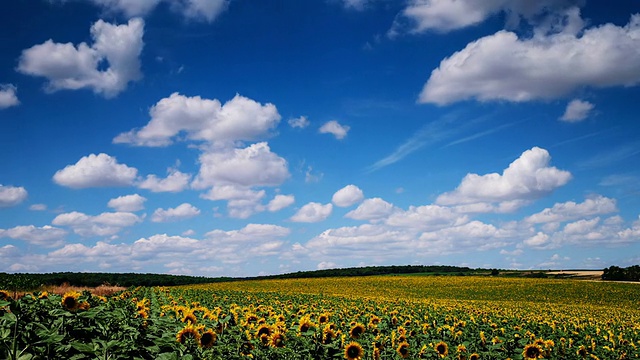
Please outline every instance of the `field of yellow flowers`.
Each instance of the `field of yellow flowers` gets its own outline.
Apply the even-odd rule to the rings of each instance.
[[[133,288],[108,298],[93,295],[89,292],[55,295],[35,293],[14,301],[9,293],[0,291],[0,359],[365,359],[640,359],[640,284],[542,279],[483,277],[379,276],[372,277],[245,281],[165,288]]]

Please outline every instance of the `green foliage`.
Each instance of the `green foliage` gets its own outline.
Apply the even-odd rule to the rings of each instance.
[[[602,280],[627,281],[640,281],[640,265],[635,265],[626,268],[622,268],[617,266],[612,266],[603,270]]]

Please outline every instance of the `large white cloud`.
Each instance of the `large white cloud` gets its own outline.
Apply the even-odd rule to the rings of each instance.
[[[248,187],[232,185],[215,185],[206,193],[201,195],[201,197],[210,200],[226,200],[230,216],[236,218],[247,218],[255,213],[264,211],[265,207],[261,202],[267,193],[264,190],[256,191]]]
[[[225,9],[228,4],[228,0],[87,0],[104,9],[109,12],[120,13],[130,17],[147,15],[153,10],[162,2],[167,3],[172,10],[183,15],[188,19],[201,20],[211,22]]]
[[[332,200],[333,204],[340,207],[348,207],[358,203],[362,201],[364,197],[362,190],[356,186],[352,184],[350,184],[339,190],[333,195]]]
[[[84,237],[101,236],[111,236],[116,234],[126,227],[130,227],[142,221],[142,218],[133,213],[125,212],[106,212],[96,216],[91,216],[80,212],[72,211],[74,212],[60,214],[53,219],[52,224],[60,226],[68,226],[77,234]]]
[[[91,154],[81,158],[76,164],[67,166],[63,169],[56,172],[53,177],[54,182],[60,185],[73,188],[105,187],[128,186],[132,185],[137,176],[137,169],[118,163],[116,158],[103,153],[97,155]]]
[[[73,90],[87,88],[106,97],[113,97],[125,90],[129,82],[135,81],[141,78],[140,63],[140,56],[143,46],[144,20],[137,18],[129,20],[128,24],[116,25],[99,20],[91,26],[92,45],[83,42],[76,46],[71,43],[56,43],[50,39],[43,43],[22,51],[17,70],[25,74],[47,78],[46,90],[52,92],[64,89]],[[103,70],[105,62],[109,66]]]
[[[109,200],[107,206],[114,209],[119,212],[129,212],[138,211],[144,209],[144,203],[147,199],[137,194],[128,195],[122,196],[115,198]]]
[[[171,144],[174,138],[184,132],[187,139],[199,141],[244,141],[257,140],[268,136],[270,131],[276,127],[281,118],[275,105],[268,103],[263,105],[251,99],[238,95],[223,105],[216,99],[204,99],[199,96],[189,97],[174,92],[167,98],[162,99],[149,110],[151,120],[144,127],[120,134],[113,139],[114,143],[126,143],[141,146],[165,146]]]
[[[151,221],[156,222],[171,222],[183,220],[191,218],[196,216],[200,214],[200,210],[194,206],[188,203],[184,203],[174,208],[170,208],[166,209],[159,208],[155,210],[151,218]]]
[[[50,247],[58,246],[62,243],[64,238],[67,234],[66,230],[49,226],[37,227],[33,225],[26,226],[19,226],[9,229],[0,229],[0,237],[8,237],[14,239],[22,240],[35,245]]]
[[[0,84],[0,109],[4,109],[10,107],[18,105],[20,103],[16,95],[17,91],[17,87],[11,84]]]
[[[136,185],[141,189],[146,189],[155,192],[180,192],[188,188],[191,178],[190,174],[183,173],[175,169],[170,169],[166,178],[162,179],[153,174],[149,175],[142,181]]]
[[[196,188],[204,188],[222,185],[232,185],[244,187],[257,186],[278,186],[290,176],[287,163],[285,159],[272,152],[266,142],[260,142],[241,149],[235,148],[227,148],[209,151],[202,154],[199,159],[201,165],[200,170],[192,185]]]
[[[479,24],[491,16],[500,12],[504,12],[510,25],[515,25],[523,16],[526,20],[545,11],[556,11],[581,1],[561,0],[540,0],[536,1],[524,0],[487,0],[483,1],[469,0],[411,0],[402,11],[390,31],[390,35],[394,35],[401,31],[408,31],[414,33],[429,31],[445,32]],[[410,24],[404,24],[407,20]]]
[[[443,60],[431,74],[419,97],[419,102],[443,105],[462,100],[475,99],[482,101],[496,100],[523,101],[538,99],[551,99],[564,96],[582,87],[636,86],[640,81],[640,15],[633,15],[626,27],[607,24],[587,29],[580,34],[571,24],[580,23],[579,14],[570,14],[569,24],[561,31],[550,34],[539,34],[531,38],[521,39],[513,32],[501,31],[470,43],[463,49]]]
[[[17,205],[23,202],[27,198],[28,194],[27,190],[23,187],[7,186],[0,184],[0,207],[9,207]]]
[[[511,163],[508,168],[504,170],[502,174],[492,173],[484,175],[472,174],[467,174],[459,185],[454,191],[442,194],[436,199],[436,203],[442,205],[453,205],[483,203],[496,203],[512,205],[514,209],[530,201],[547,195],[557,188],[566,184],[571,179],[571,175],[568,171],[560,170],[549,165],[551,158],[547,150],[535,147],[522,153],[520,157]]]
[[[333,206],[331,203],[323,205],[322,203],[311,202],[306,204],[302,207],[292,216],[290,220],[294,222],[303,222],[310,223],[319,222],[325,220],[332,212]]]
[[[599,196],[594,196],[581,203],[577,203],[570,201],[563,203],[556,203],[552,208],[546,208],[540,212],[529,216],[525,219],[529,223],[542,223],[563,222],[567,221],[595,215],[600,215],[615,212],[617,211],[616,203],[615,199]]]

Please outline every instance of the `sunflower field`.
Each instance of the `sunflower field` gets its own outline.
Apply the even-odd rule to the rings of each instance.
[[[0,359],[378,359],[640,359],[640,284],[541,279],[478,277],[377,276],[370,277],[245,281],[174,287],[144,287],[132,288],[108,298],[96,296],[87,291],[56,295],[44,293],[28,294],[16,300],[7,291],[0,291]]]

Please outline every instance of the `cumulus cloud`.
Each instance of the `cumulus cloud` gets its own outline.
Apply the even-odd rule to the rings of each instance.
[[[570,201],[563,203],[556,203],[552,208],[546,208],[540,212],[526,217],[526,222],[534,224],[539,223],[543,223],[564,222],[590,216],[612,213],[617,211],[616,203],[615,199],[613,199],[598,195],[587,199],[581,203],[577,203]]]
[[[67,166],[63,169],[56,172],[53,177],[54,182],[60,185],[73,188],[107,187],[128,186],[132,185],[137,175],[137,169],[118,163],[116,158],[103,153],[97,155],[93,154],[81,158],[76,164]]]
[[[349,126],[339,124],[336,120],[332,120],[327,122],[320,127],[319,132],[323,134],[330,134],[334,135],[336,139],[340,140],[345,138],[350,128]]]
[[[196,190],[212,186],[225,185],[233,185],[242,187],[257,186],[278,186],[289,177],[287,161],[283,158],[272,152],[266,142],[261,142],[249,146],[243,149],[231,148],[226,148],[203,153],[199,158],[201,166],[198,174],[192,184]]]
[[[17,87],[11,84],[0,84],[0,109],[4,109],[10,107],[19,105],[20,103],[16,95],[17,91]]]
[[[314,202],[310,202],[299,209],[295,215],[291,217],[290,221],[297,222],[303,222],[310,223],[319,222],[325,220],[332,213],[333,205],[330,203],[325,205],[318,203]]]
[[[392,214],[393,212],[397,210],[392,204],[387,202],[380,198],[372,198],[365,200],[355,209],[347,213],[345,217],[357,220],[371,220],[373,221],[381,219],[386,218]]]
[[[287,228],[275,225],[267,224],[248,224],[243,229],[229,231],[215,230],[208,232],[205,236],[208,242],[199,253],[206,258],[219,260],[225,263],[237,264],[254,257],[258,257],[274,256],[280,254],[284,243],[282,239],[290,234],[291,231]]]
[[[276,127],[281,118],[274,104],[268,103],[263,105],[251,99],[238,95],[223,105],[216,99],[204,99],[199,96],[189,97],[174,92],[167,98],[162,99],[152,107],[149,112],[151,119],[144,127],[120,134],[113,139],[113,143],[125,143],[140,146],[166,146],[172,143],[174,138],[184,132],[187,139],[195,141],[224,141],[228,142],[257,140],[268,136],[270,131]]]
[[[109,13],[120,13],[128,17],[145,16],[152,12],[160,3],[164,2],[168,4],[170,9],[175,12],[181,14],[187,19],[211,22],[217,18],[217,16],[225,10],[228,4],[228,0],[85,0],[100,7],[105,11]],[[65,0],[57,0],[64,2]]]
[[[458,205],[482,203],[498,203],[508,209],[514,210],[530,201],[547,195],[557,188],[566,184],[571,179],[571,175],[568,171],[560,170],[549,165],[551,158],[547,150],[535,147],[522,153],[520,157],[511,163],[508,168],[504,170],[502,174],[492,173],[484,175],[472,174],[467,174],[459,185],[454,191],[442,194],[435,200],[438,205]]]
[[[27,198],[28,194],[27,190],[23,187],[7,186],[0,184],[0,207],[9,207],[17,205],[23,202]]]
[[[356,204],[362,201],[364,197],[362,190],[356,186],[352,184],[350,184],[339,190],[333,195],[332,200],[333,204],[339,207],[348,207]]]
[[[210,200],[226,200],[230,216],[236,218],[247,218],[255,213],[264,211],[265,207],[261,202],[267,193],[263,190],[257,191],[253,190],[249,187],[232,185],[215,185],[206,193],[201,195],[202,198]]]
[[[196,216],[200,214],[200,210],[194,206],[188,203],[184,203],[174,208],[170,208],[166,209],[159,208],[155,210],[151,218],[151,221],[161,223],[178,221],[188,219]]]
[[[5,230],[6,229],[0,229],[0,237],[8,237],[14,239],[26,241],[31,244],[48,247],[54,247],[62,244],[64,237],[68,234],[65,230],[49,226],[37,227],[33,225],[26,226],[17,226],[13,228]]]
[[[275,212],[285,208],[291,205],[295,202],[295,198],[294,195],[284,195],[278,194],[268,203],[267,208],[270,212]]]
[[[577,16],[579,20],[568,20],[569,24],[561,30],[548,34],[538,34],[532,38],[521,39],[513,32],[501,31],[470,43],[463,49],[443,60],[431,74],[419,97],[419,102],[443,105],[469,99],[476,99],[480,101],[503,100],[519,102],[540,99],[551,99],[564,96],[582,87],[636,86],[640,81],[640,15],[633,15],[626,26],[607,24],[583,30],[580,34],[571,24],[580,22],[578,10],[574,8],[573,19]]]
[[[310,121],[308,120],[306,116],[301,116],[298,118],[293,118],[288,120],[288,124],[293,128],[301,128],[299,129],[305,128],[310,125]]]
[[[545,12],[561,10],[579,1],[568,0],[542,0],[538,1],[520,0],[504,0],[486,1],[464,0],[411,0],[396,19],[389,33],[392,36],[405,31],[413,33],[419,33],[429,31],[446,32],[479,24],[491,16],[501,12],[505,12],[509,25],[516,25],[521,18],[530,19],[535,15]]]
[[[138,188],[149,190],[153,192],[180,192],[188,188],[192,175],[183,173],[175,169],[169,169],[169,173],[166,178],[162,179],[152,174],[147,176],[144,180],[137,184]]]
[[[595,105],[587,101],[583,101],[578,99],[574,99],[568,104],[564,114],[560,119],[561,120],[567,122],[578,122],[583,120],[587,118]]]
[[[131,212],[138,211],[144,209],[144,203],[147,199],[137,194],[128,195],[122,196],[115,198],[109,200],[107,206],[114,209],[118,212]]]
[[[142,221],[142,218],[132,213],[126,212],[106,212],[96,216],[91,216],[80,212],[72,211],[74,212],[64,213],[56,216],[52,222],[53,225],[64,226],[68,226],[77,234],[84,237],[101,236],[111,236],[116,234],[126,227],[130,227]]]
[[[56,43],[50,39],[43,43],[22,51],[17,70],[28,75],[45,77],[48,81],[45,90],[52,92],[65,89],[72,90],[87,88],[108,98],[113,97],[125,90],[129,82],[139,80],[142,76],[140,69],[140,56],[143,46],[144,21],[138,18],[129,20],[128,24],[116,25],[99,20],[91,26],[91,36],[94,43],[90,45],[83,42],[76,46],[71,43]]]

